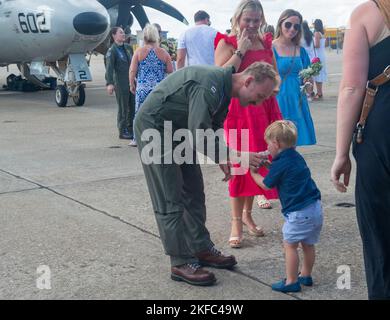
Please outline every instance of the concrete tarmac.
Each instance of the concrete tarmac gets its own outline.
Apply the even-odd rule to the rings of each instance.
[[[272,210],[262,210],[255,205],[253,211],[254,220],[266,230],[266,237],[254,238],[245,232],[244,248],[232,250],[228,244],[230,229],[230,211],[227,184],[221,181],[223,174],[215,164],[203,166],[208,215],[207,224],[213,240],[222,251],[236,256],[239,265],[233,270],[213,270],[219,280],[214,287],[195,287],[170,280],[169,258],[164,255],[137,150],[127,146],[128,141],[118,139],[116,124],[116,100],[106,94],[102,57],[92,57],[93,82],[86,85],[86,106],[59,108],[55,105],[53,91],[26,93],[0,91],[0,299],[250,299],[367,299],[361,243],[358,231],[354,207],[339,207],[340,203],[354,203],[354,177],[346,194],[337,193],[330,182],[330,170],[335,154],[335,131],[337,90],[341,75],[341,55],[328,51],[327,63],[329,78],[324,89],[324,100],[310,104],[318,141],[317,145],[299,148],[310,168],[314,179],[321,191],[324,209],[324,224],[321,240],[317,247],[317,259],[313,274],[315,285],[295,294],[274,293],[269,286],[284,276],[284,263],[281,228],[283,221],[279,203],[275,202]],[[0,68],[0,84],[4,84],[8,74],[5,68]]]

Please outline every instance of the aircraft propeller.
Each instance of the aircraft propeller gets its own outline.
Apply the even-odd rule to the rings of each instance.
[[[143,7],[144,6],[152,8],[168,15],[182,22],[188,26],[188,23],[184,16],[174,7],[161,0],[99,0],[100,3],[108,9],[118,5],[118,17],[116,22],[116,26],[121,26],[125,28],[128,26],[131,27],[133,20],[133,14],[137,20],[142,28],[149,22],[149,20]]]

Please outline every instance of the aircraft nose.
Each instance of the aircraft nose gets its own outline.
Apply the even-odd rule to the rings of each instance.
[[[98,35],[103,33],[107,30],[109,22],[107,18],[103,15],[99,13],[95,12],[85,12],[79,14],[74,18],[73,23],[75,30],[81,34],[85,35],[92,36]]]

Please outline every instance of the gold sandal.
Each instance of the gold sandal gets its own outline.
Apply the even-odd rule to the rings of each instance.
[[[243,238],[242,234],[241,236],[230,236],[229,239],[229,244],[231,248],[241,248]],[[242,224],[242,218],[240,217],[232,217],[232,221],[241,221]]]
[[[272,209],[272,205],[271,202],[262,195],[258,195],[260,196],[257,196],[257,202],[258,206],[262,209]]]
[[[243,223],[248,229],[248,233],[252,236],[258,237],[262,237],[266,235],[265,234],[263,228],[259,227],[260,226],[255,226],[255,228],[252,228],[247,224],[243,221]],[[246,214],[251,214],[251,211],[243,210],[243,216],[246,212]]]

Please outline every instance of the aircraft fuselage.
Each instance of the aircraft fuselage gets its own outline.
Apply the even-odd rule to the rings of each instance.
[[[0,0],[0,65],[38,61],[54,62],[72,53],[83,53],[91,51],[107,37],[110,28],[108,12],[101,4],[94,0]]]

